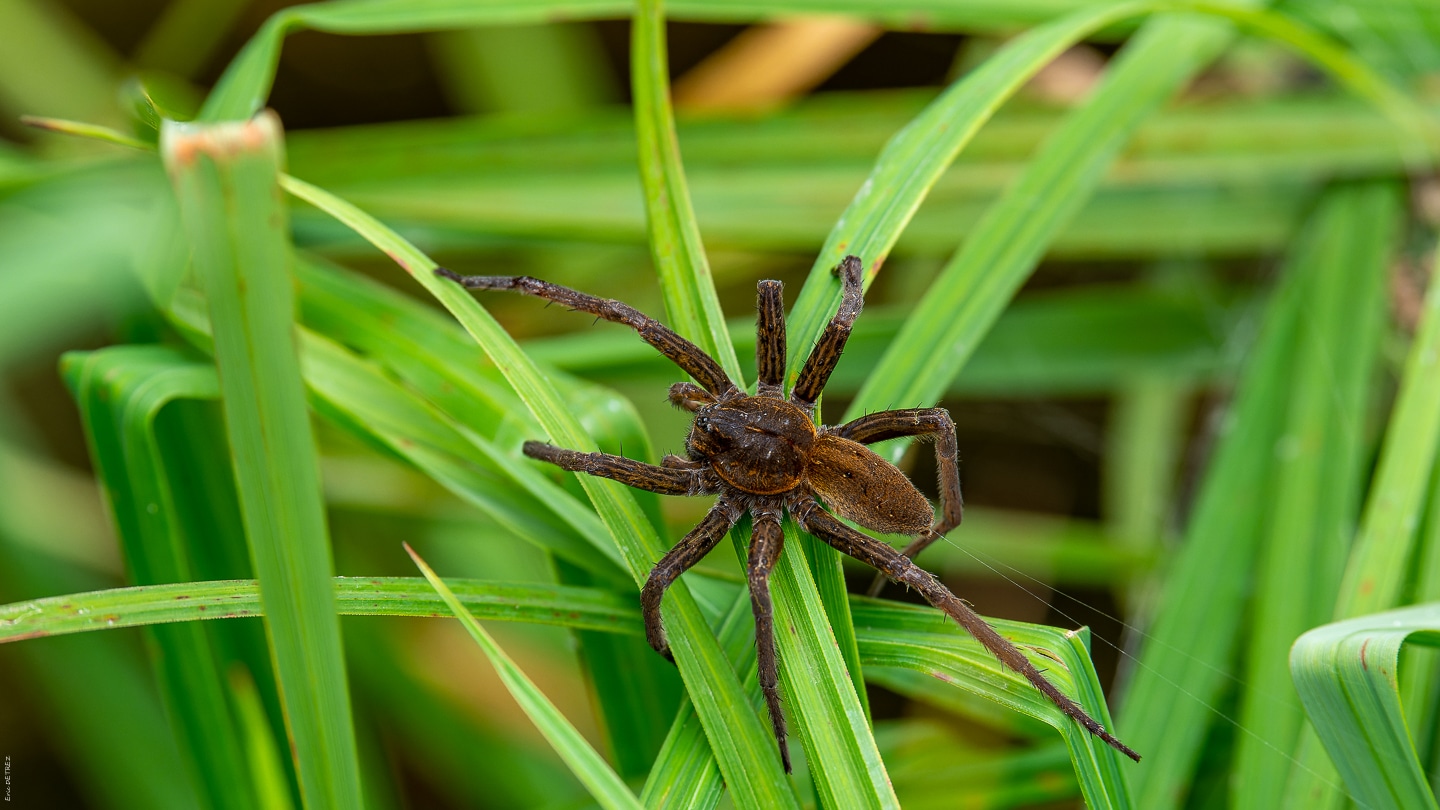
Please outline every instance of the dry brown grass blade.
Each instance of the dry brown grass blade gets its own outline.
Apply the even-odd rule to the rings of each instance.
[[[879,26],[849,19],[829,17],[810,17],[749,28],[676,81],[672,92],[676,106],[687,111],[750,110],[777,106],[819,85],[857,54],[878,38],[883,31]]]

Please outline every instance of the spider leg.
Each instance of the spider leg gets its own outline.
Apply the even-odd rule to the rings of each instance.
[[[662,494],[675,495],[693,495],[712,494],[719,489],[718,477],[705,467],[683,468],[659,467],[630,459],[603,453],[589,453],[556,447],[542,442],[527,441],[522,448],[526,456],[554,464],[566,470],[579,472],[618,481],[632,487]]]
[[[606,320],[627,325],[634,329],[639,335],[711,392],[722,393],[735,387],[716,361],[695,345],[664,325],[622,302],[601,298],[528,276],[464,276],[442,267],[436,267],[435,273],[471,289],[514,291],[556,302],[575,310],[585,312]]]
[[[933,435],[935,442],[935,450],[940,488],[941,512],[935,525],[921,534],[902,551],[903,556],[913,558],[962,521],[963,505],[957,463],[958,454],[954,423],[947,411],[942,408],[887,410],[873,413],[832,429],[835,435],[865,444],[911,435]],[[882,575],[877,577],[867,593],[871,596],[877,596],[887,580]]]
[[[783,309],[783,283],[773,280],[759,281],[757,293],[758,303],[756,359],[758,380],[757,395],[783,398],[783,386],[786,362],[786,333]]]
[[[833,272],[840,276],[843,284],[842,303],[808,357],[791,392],[790,401],[811,413],[839,359],[850,334],[853,323],[861,311],[863,304],[863,264],[861,258],[851,255],[845,257]]]
[[[756,628],[757,667],[760,685],[765,698],[785,770],[789,774],[791,767],[787,741],[787,733],[778,686],[778,661],[774,631],[773,608],[769,585],[769,577],[783,547],[783,534],[780,523],[780,510],[771,506],[753,508],[754,527],[747,565],[748,579]]]
[[[932,604],[952,618],[1006,666],[1022,675],[1065,713],[1093,734],[1135,761],[1141,758],[1108,732],[1075,702],[1047,680],[1016,646],[1002,636],[982,618],[944,586],[938,579],[886,544],[850,528],[818,507],[814,501],[806,498],[790,505],[791,513],[806,531],[842,552],[876,568],[895,581],[914,588]]]
[[[641,591],[642,613],[648,644],[668,660],[674,662],[663,628],[660,609],[664,593],[680,575],[696,564],[713,549],[739,518],[742,512],[736,505],[722,498],[688,534],[656,563]]]

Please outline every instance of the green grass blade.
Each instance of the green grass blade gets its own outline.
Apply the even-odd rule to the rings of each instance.
[[[1397,678],[1400,650],[1406,641],[1440,647],[1440,605],[1431,604],[1364,616],[1316,628],[1297,640],[1291,658],[1296,687],[1333,763],[1338,767],[1351,798],[1366,807],[1437,808],[1437,803],[1418,758],[1400,701]],[[1324,780],[1322,774],[1312,774],[1303,794],[1290,793],[1292,800],[1307,799],[1311,807],[1334,806],[1346,796],[1339,786]]]
[[[850,406],[850,415],[903,403],[932,402],[960,370],[983,335],[1044,254],[1061,227],[1073,217],[1094,190],[1102,174],[1144,118],[1149,117],[1170,94],[1222,48],[1230,34],[1221,21],[1160,16],[1124,48],[1089,101],[1048,140],[1021,175],[988,210],[977,229],[943,271],[896,341],[894,347],[926,345],[953,347],[946,352],[912,353],[893,347],[882,362],[883,373],[873,376]],[[1412,135],[1402,141],[1421,160],[1428,160],[1430,130],[1424,118],[1404,97],[1350,56],[1279,15],[1199,3],[1182,6],[1232,19],[1297,49],[1344,84],[1396,116]],[[892,452],[901,453],[906,443],[897,441]]]
[[[219,397],[219,384],[212,366],[198,363],[167,347],[116,347],[82,355],[66,355],[64,374],[80,405],[89,448],[122,543],[131,577],[139,585],[186,582],[196,579],[182,526],[176,513],[176,499],[188,493],[173,491],[161,452],[156,418],[161,409],[176,399]],[[242,808],[253,805],[244,753],[238,745],[226,697],[227,691],[209,635],[197,625],[154,627],[149,633],[158,653],[152,659],[180,750],[210,806]]]
[[[819,596],[800,536],[792,521],[785,522],[785,548],[770,580],[776,613],[775,623],[784,706],[797,719],[795,731],[803,744],[820,799],[825,807],[844,808],[875,807],[900,807],[871,732],[868,715],[857,699],[849,671]]]
[[[693,704],[687,701],[682,703],[645,785],[641,798],[647,808],[693,808],[697,810],[712,810],[722,798],[724,784]],[[728,609],[720,620],[717,635],[723,651],[737,671],[747,673],[742,680],[758,711],[765,711],[760,702],[757,671],[755,665],[754,627],[749,596],[745,589],[737,588]]]
[[[1440,444],[1440,343],[1440,284],[1432,284],[1426,296],[1422,319],[1407,358],[1396,401],[1386,432],[1372,494],[1367,502],[1361,528],[1346,569],[1334,617],[1343,619],[1367,614],[1396,605],[1402,595],[1431,476]]]
[[[1400,604],[1405,586],[1420,558],[1416,557],[1417,534],[1425,509],[1440,439],[1440,381],[1435,369],[1440,353],[1440,285],[1432,284],[1425,300],[1424,314],[1407,360],[1401,387],[1387,430],[1376,476],[1333,609],[1335,618],[1341,620],[1372,613]],[[1316,806],[1335,807],[1344,796],[1329,778],[1334,767],[1327,761],[1315,733],[1303,737],[1297,757],[1300,763],[1292,768],[1286,794]],[[1335,766],[1340,766],[1350,789],[1360,793],[1349,764],[1335,760],[1334,728],[1323,729],[1308,699],[1306,704]],[[1293,656],[1290,669],[1299,689],[1301,677]]]
[[[863,661],[870,665],[905,668],[920,671],[1046,722],[1060,732],[1066,743],[1087,804],[1090,808],[1129,808],[1131,803],[1120,756],[1069,718],[1017,674],[1006,668],[944,615],[933,609],[855,598],[853,609]],[[1035,652],[1034,662],[1047,670],[1047,676],[1103,724],[1109,725],[1108,710],[1090,659],[1086,631],[1073,632],[1042,626],[990,619],[993,625],[1022,649]]]
[[[246,0],[179,0],[168,5],[135,48],[133,59],[136,64],[151,69],[159,69],[192,79],[213,57],[249,4]]]
[[[1250,611],[1251,628],[1239,723],[1252,731],[1238,742],[1233,806],[1246,810],[1278,807],[1284,795],[1288,761],[1282,752],[1293,751],[1304,719],[1302,707],[1290,697],[1288,650],[1296,637],[1328,618],[1344,567],[1346,543],[1356,519],[1364,474],[1367,414],[1386,307],[1385,282],[1402,211],[1396,190],[1388,184],[1372,183],[1340,186],[1324,197],[1286,272],[1302,276],[1305,288],[1295,357],[1289,368],[1290,391],[1284,430],[1277,439],[1273,491]],[[1295,560],[1306,560],[1306,577],[1295,577]]]
[[[396,745],[405,746],[430,781],[444,786],[453,803],[478,807],[535,807],[553,803],[568,805],[589,801],[584,788],[542,740],[527,743],[516,740],[513,728],[458,712],[454,699],[408,663],[407,627],[398,626],[387,632],[358,634],[346,649],[356,676],[357,692],[369,698]],[[428,582],[416,577],[416,593],[423,591],[435,600],[440,617],[449,620],[452,615]],[[395,694],[406,694],[405,702],[391,699]]]
[[[652,256],[664,294],[669,326],[696,343],[701,349],[715,358],[737,386],[744,387],[736,355],[717,299],[682,164],[669,93],[669,69],[661,0],[641,0],[632,24],[632,89],[641,181],[644,194]]]
[[[265,615],[255,580],[228,580],[131,587],[49,597],[0,607],[0,643],[101,630],[221,618],[244,618]],[[469,612],[483,620],[523,622],[643,636],[638,606],[631,597],[606,590],[568,586],[514,584],[454,579],[448,583]],[[338,611],[344,615],[432,617],[444,611],[444,602],[418,578],[388,577],[335,577],[331,583]]]
[[[642,806],[615,772],[514,662],[465,608],[458,598],[422,559],[406,544],[405,549],[430,583],[486,654],[510,693],[564,761],[603,808],[638,808]]]
[[[1119,736],[1145,755],[1131,781],[1138,807],[1157,808],[1178,806],[1191,780],[1204,738],[1215,717],[1212,709],[1229,680],[1225,668],[1233,657],[1240,634],[1250,576],[1269,505],[1269,489],[1276,437],[1282,433],[1287,405],[1286,393],[1299,315],[1299,277],[1286,275],[1259,322],[1259,335],[1225,417],[1224,430],[1200,490],[1181,547],[1162,586],[1162,595],[1119,710]]]
[[[125,810],[136,805],[159,810],[194,809],[203,798],[176,748],[175,735],[164,715],[164,706],[155,698],[154,681],[135,645],[118,636],[107,638],[55,640],[8,651],[3,660],[7,680],[19,687],[16,696],[45,718],[44,739],[68,752],[70,785],[91,807]],[[0,567],[0,592],[10,599],[99,587],[106,581],[60,558],[35,552],[47,543],[22,543],[30,528],[24,525],[18,504],[8,503],[0,513],[0,536],[6,565]],[[23,781],[17,784],[27,755],[19,751],[12,755],[12,801],[19,807],[27,800]],[[42,503],[55,495],[47,490],[34,500]],[[30,601],[16,603],[25,614]]]
[[[795,800],[782,771],[773,740],[754,711],[734,671],[725,659],[686,585],[673,586],[666,598],[667,629],[679,668],[737,805],[777,807],[794,806]],[[553,442],[574,449],[594,448],[594,443],[567,410],[559,395],[524,353],[465,289],[433,276],[434,261],[375,219],[328,193],[290,177],[285,183],[286,189],[337,217],[388,254],[458,318],[504,374]],[[579,480],[623,554],[632,576],[639,583],[663,552],[660,540],[626,488],[616,483],[580,475]]]
[[[338,620],[328,582],[332,568],[316,455],[295,348],[289,247],[278,181],[282,150],[278,121],[268,116],[240,124],[208,127],[167,124],[161,148],[174,183],[211,309],[222,394],[246,534],[270,618],[267,627],[304,803],[308,807],[363,807]]]
[[[1118,388],[1107,428],[1106,455],[1110,471],[1102,477],[1106,522],[1127,559],[1151,559],[1160,555],[1168,533],[1168,523],[1177,489],[1177,463],[1184,451],[1185,425],[1194,391],[1180,375],[1162,374],[1135,375]],[[1131,587],[1125,595],[1130,610],[1142,609],[1152,590],[1146,584]],[[967,545],[974,540],[971,526],[967,526]],[[1114,580],[1114,571],[1104,579]]]
[[[292,810],[293,804],[290,789],[281,754],[265,714],[264,703],[249,672],[243,666],[234,665],[228,674],[231,691],[235,700],[237,720],[247,753],[254,793],[259,799],[257,805],[268,810]]]
[[[428,45],[438,64],[438,77],[454,110],[461,113],[551,113],[590,109],[613,101],[617,95],[597,30],[582,23],[555,23],[539,25],[477,26],[430,36]]]
[[[683,686],[674,667],[654,652],[643,638],[623,637],[597,631],[576,631],[574,635],[578,655],[583,664],[607,746],[617,771],[628,781],[643,779],[650,773],[665,740],[677,708],[684,699]],[[553,568],[560,584],[586,586],[595,584],[595,578],[584,571],[558,562]]]
[[[1111,22],[1151,9],[1154,4],[1128,3],[1117,6],[1082,11],[1029,31],[1011,41],[975,71],[953,85],[886,144],[870,175],[825,241],[806,284],[798,296],[788,326],[790,356],[802,355],[817,339],[840,300],[840,283],[828,273],[846,254],[859,255],[867,264],[866,282],[870,282],[933,185],[999,106],[1060,52]],[[892,399],[893,403],[913,401],[909,399]],[[928,357],[928,353],[910,354]]]

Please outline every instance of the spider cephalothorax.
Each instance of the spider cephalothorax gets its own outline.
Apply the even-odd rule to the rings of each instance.
[[[1003,663],[1023,675],[1064,712],[1106,742],[1137,761],[1138,757],[1053,685],[1015,647],[930,574],[909,559],[961,521],[961,505],[954,424],[942,408],[881,411],[835,427],[814,426],[814,406],[840,356],[862,306],[862,261],[849,255],[835,269],[843,284],[842,303],[801,369],[788,397],[784,393],[786,350],[781,283],[762,280],[758,290],[757,391],[752,397],[732,382],[713,358],[663,325],[619,301],[602,299],[529,277],[462,276],[440,267],[435,272],[473,289],[510,290],[533,295],[628,326],[696,380],[671,386],[670,402],[696,415],[686,442],[687,457],[666,456],[659,467],[617,456],[564,449],[540,442],[525,442],[524,454],[570,470],[604,477],[664,495],[719,495],[706,517],[656,564],[640,593],[648,642],[670,659],[659,610],[664,591],[685,571],[701,560],[748,511],[753,519],[753,534],[746,565],[756,625],[758,675],[786,771],[790,770],[785,721],[781,710],[769,577],[782,549],[781,516],[787,511],[804,531],[917,591],[961,625]],[[900,471],[864,445],[889,439],[920,434],[934,437],[941,489],[941,512],[938,521],[930,504]],[[871,530],[917,537],[903,553],[850,527],[818,506],[821,501],[837,515]]]

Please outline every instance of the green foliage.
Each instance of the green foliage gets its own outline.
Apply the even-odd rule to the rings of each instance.
[[[244,3],[174,2],[135,51],[143,76],[42,0],[19,0],[0,14],[0,107],[48,130],[33,148],[0,149],[0,369],[29,381],[60,353],[100,492],[40,439],[28,393],[0,398],[0,643],[2,685],[35,693],[34,713],[94,807],[400,807],[400,770],[461,805],[653,807],[1003,807],[1080,798],[1090,807],[1181,808],[1226,782],[1235,807],[1433,806],[1440,750],[1435,653],[1435,604],[1378,612],[1440,598],[1439,283],[1424,300],[1402,282],[1434,237],[1401,203],[1404,173],[1430,168],[1440,137],[1433,113],[1410,92],[1440,65],[1440,14],[1418,2],[1380,13],[1342,0],[1070,2],[797,2],[553,0],[341,0],[289,7],[268,18],[205,94],[189,86],[243,17]],[[979,508],[921,562],[948,573],[1111,591],[1133,630],[1116,692],[1118,735],[1145,757],[1124,761],[932,609],[847,595],[841,556],[790,526],[773,580],[782,684],[799,767],[783,773],[756,680],[749,599],[732,558],[721,552],[676,583],[663,605],[677,670],[643,643],[636,586],[704,507],[531,463],[518,450],[530,438],[654,461],[685,429],[660,395],[678,373],[628,331],[498,296],[475,297],[433,274],[436,261],[537,275],[646,307],[715,356],[741,385],[753,374],[752,284],[764,272],[802,278],[788,323],[792,374],[840,299],[831,266],[860,254],[873,292],[827,393],[848,414],[946,401],[958,415],[975,402],[1106,401],[1099,520]],[[819,93],[778,110],[675,120],[664,19],[752,23],[800,12],[968,34],[954,80],[942,91]],[[289,32],[434,36],[442,85],[481,116],[285,133],[265,108]],[[1061,689],[1112,728],[1089,630],[995,621]],[[1084,96],[1042,103],[1029,83],[1063,52],[1087,40],[1121,44],[1103,77]],[[615,86],[585,20],[631,14],[631,111],[602,106]],[[867,684],[909,699],[906,718],[873,720]],[[1289,78],[1306,62],[1305,81],[1239,91],[1255,65]],[[124,645],[126,628],[142,628],[149,669]],[[1224,409],[1195,419],[1196,392]],[[908,466],[906,440],[880,449]],[[515,70],[532,49],[546,70]]]

